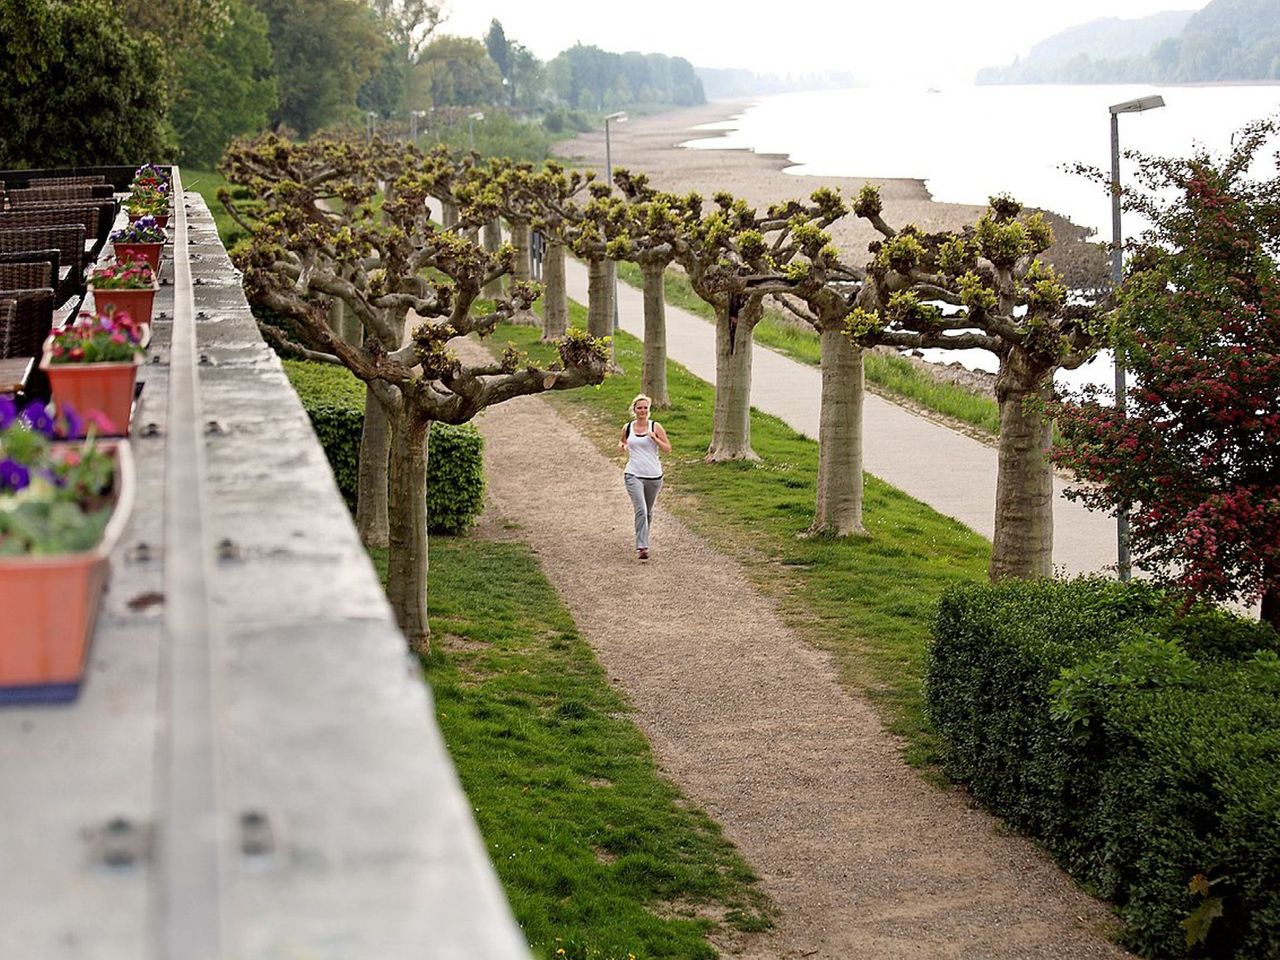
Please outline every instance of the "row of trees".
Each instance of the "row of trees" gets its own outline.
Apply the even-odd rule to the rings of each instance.
[[[640,263],[645,279],[645,389],[660,406],[667,402],[663,271],[676,262],[716,313],[717,379],[708,461],[752,459],[749,419],[752,333],[769,296],[819,331],[822,347],[820,462],[812,534],[862,535],[862,352],[870,346],[986,348],[1001,358],[996,390],[1002,414],[992,579],[1052,575],[1051,416],[1061,413],[1071,445],[1061,457],[1100,485],[1081,493],[1101,507],[1140,504],[1134,520],[1139,557],[1204,596],[1264,596],[1264,615],[1277,618],[1280,403],[1275,273],[1275,183],[1243,193],[1240,182],[1258,134],[1221,170],[1202,157],[1190,166],[1167,165],[1158,188],[1178,187],[1184,198],[1167,211],[1149,198],[1143,210],[1161,230],[1144,249],[1118,303],[1072,303],[1058,277],[1038,259],[1054,238],[1046,223],[1007,198],[995,198],[983,218],[962,232],[931,234],[887,223],[875,188],[866,187],[850,206],[830,189],[759,212],[724,192],[711,199],[656,191],[643,176],[618,171],[615,190],[586,174],[414,148],[327,140],[298,148],[272,139],[237,149],[225,172],[264,201],[269,215],[250,218],[231,204],[256,239],[241,260],[252,297],[285,319],[287,330],[268,331],[287,348],[349,366],[369,387],[359,523],[366,542],[377,543],[383,529],[386,450],[374,441],[390,432],[391,504],[392,600],[411,639],[425,644],[425,518],[421,516],[422,439],[432,420],[455,422],[516,393],[595,382],[611,363],[612,261]],[[530,229],[546,236],[543,338],[559,342],[563,370],[537,370],[512,353],[495,365],[468,370],[447,349],[450,338],[509,318],[536,323],[527,308],[539,291],[527,283]],[[1121,332],[1142,378],[1137,415],[1119,419],[1097,404],[1055,405],[1051,385],[1056,369],[1078,365]],[[565,256],[570,252],[586,262],[590,277],[587,337],[566,332]],[[883,238],[856,261],[833,247],[825,228],[849,212],[867,220]],[[506,276],[507,292],[483,318],[470,316],[481,290]],[[1192,458],[1197,479],[1183,484],[1175,504],[1169,477]],[[361,330],[334,324],[335,301],[358,319]],[[1211,394],[1219,406],[1193,423],[1185,415]],[[442,205],[445,227],[438,230],[426,219],[428,198]],[[1225,354],[1235,363],[1226,385],[1213,373]],[[368,203],[378,183],[388,197],[379,217]],[[402,340],[408,311],[429,319]],[[512,242],[498,246],[495,220],[507,221]],[[1259,365],[1243,345],[1263,344],[1268,360]],[[1161,370],[1184,391],[1154,387]],[[1214,350],[1191,366],[1185,351]],[[1234,339],[1223,341],[1224,316]]]

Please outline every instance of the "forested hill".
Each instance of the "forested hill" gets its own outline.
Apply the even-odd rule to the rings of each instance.
[[[1005,67],[986,68],[977,75],[978,84],[1037,83],[1180,82],[1187,83],[1280,80],[1280,0],[1214,0],[1197,13],[1168,12],[1137,20],[1103,19],[1059,33],[1036,45],[1029,56]]]

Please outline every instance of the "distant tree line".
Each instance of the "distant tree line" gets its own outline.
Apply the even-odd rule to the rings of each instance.
[[[233,138],[269,130],[304,138],[323,129],[399,119],[407,133],[412,112],[457,119],[447,108],[489,108],[528,116],[549,115],[548,130],[564,130],[566,111],[606,111],[637,105],[689,105],[704,102],[703,89],[689,61],[657,54],[614,53],[578,44],[544,64],[494,20],[484,41],[438,34],[442,5],[436,0],[71,0],[0,0],[0,115],[14,119],[0,144],[0,166],[24,166],[176,159],[189,166],[212,167]],[[570,117],[569,126],[586,126],[585,119]]]
[[[1195,83],[1280,80],[1280,0],[1216,0],[1192,16],[1179,34],[1157,41],[1146,54],[1102,59],[1081,51],[1068,58],[1053,60],[1033,56],[1006,67],[984,69],[978,75],[978,83],[1128,83],[1132,82]]]

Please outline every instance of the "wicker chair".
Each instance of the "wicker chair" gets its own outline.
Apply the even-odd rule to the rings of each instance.
[[[0,290],[0,301],[10,300],[16,303],[13,315],[0,332],[0,357],[6,358],[21,357],[39,357],[45,340],[52,329],[54,303],[54,294],[51,288],[35,289]]]
[[[35,186],[7,191],[7,201],[12,208],[46,201],[108,199],[113,197],[114,190],[110,184],[72,184],[68,185]]]
[[[92,243],[87,255],[89,262],[95,261],[109,237],[115,216],[115,203],[109,200],[42,202],[0,212],[0,230],[16,227],[52,226],[78,222],[84,225],[88,244]]]
[[[53,288],[49,263],[43,259],[39,261],[0,261],[0,289],[20,289]]]
[[[83,295],[85,286],[84,274],[88,262],[85,247],[86,230],[82,223],[16,228],[0,227],[0,260],[43,259],[40,255],[50,250],[57,250],[57,277],[56,290],[58,303],[62,304],[78,295]]]
[[[98,175],[38,177],[27,180],[10,180],[5,183],[6,189],[13,189],[33,187],[56,186],[91,184],[107,184],[105,175]]]

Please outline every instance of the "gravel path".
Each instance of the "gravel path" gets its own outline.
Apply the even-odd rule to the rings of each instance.
[[[831,660],[794,636],[734,562],[715,551],[658,505],[651,562],[636,562],[621,471],[542,398],[521,398],[489,409],[476,420],[485,438],[491,508],[517,528],[514,533],[529,543],[609,675],[637,706],[636,720],[653,745],[662,770],[713,816],[758,872],[781,913],[776,929],[720,944],[746,958],[971,958],[1117,958],[1127,956],[1102,936],[1110,921],[1106,908],[1083,894],[1031,843],[1003,832],[995,819],[968,806],[962,793],[933,789],[900,761],[897,742],[883,730],[869,704],[839,687]]]

